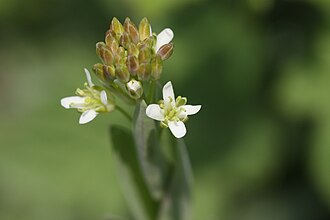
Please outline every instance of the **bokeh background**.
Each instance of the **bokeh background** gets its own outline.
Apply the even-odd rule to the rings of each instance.
[[[161,81],[172,80],[177,94],[189,96],[189,103],[203,105],[203,110],[189,121],[186,139],[195,174],[194,219],[199,220],[330,220],[330,2],[323,0],[286,1],[276,0],[251,0],[241,1],[219,0],[147,0],[143,1],[123,0],[0,0],[0,210],[0,220],[82,220],[101,219],[110,215],[129,217],[128,210],[120,190],[112,160],[108,134],[108,125],[127,123],[123,117],[117,113],[101,115],[91,123],[83,126],[78,125],[78,112],[64,110],[59,103],[60,98],[70,95],[85,82],[83,67],[91,68],[98,61],[95,51],[95,43],[102,40],[111,20],[116,15],[122,22],[127,15],[137,24],[144,15],[151,21],[155,33],[169,26],[175,31],[175,52],[165,66]]]

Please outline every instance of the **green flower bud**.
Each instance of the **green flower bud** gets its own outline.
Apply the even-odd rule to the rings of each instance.
[[[124,31],[124,29],[122,25],[118,19],[115,16],[112,20],[110,27],[110,30],[113,30],[116,34],[116,36],[121,36],[121,35]]]
[[[127,66],[130,73],[134,76],[135,76],[137,71],[139,67],[139,63],[137,57],[133,56],[128,56],[127,61]]]
[[[160,56],[158,55],[156,55],[151,61],[151,76],[152,80],[159,80],[160,78],[160,77],[162,70],[163,66],[162,64],[162,60]]]
[[[150,37],[151,33],[151,27],[149,22],[147,18],[145,16],[141,21],[139,25],[139,33],[140,41],[144,41],[146,38]]]
[[[138,77],[139,80],[144,81],[148,81],[150,77],[151,67],[150,63],[141,63],[139,66],[137,73]]]
[[[117,65],[115,69],[115,73],[118,80],[119,79],[122,83],[126,83],[128,82],[130,78],[130,74],[126,66],[127,65]]]
[[[127,90],[129,94],[132,98],[137,99],[141,97],[143,93],[143,90],[142,83],[139,81],[133,79],[129,81],[126,85]]]
[[[162,60],[166,60],[167,59],[172,55],[173,51],[173,47],[174,47],[173,43],[168,43],[170,44],[166,44],[159,48],[159,51],[158,49],[157,54],[159,54],[161,56]]]
[[[115,56],[115,63],[118,64],[125,64],[126,62],[126,53],[124,48],[123,47],[119,47],[117,50],[117,52]]]
[[[134,43],[130,43],[128,46],[127,51],[128,51],[128,55],[134,56],[138,57],[139,53],[139,49],[137,47]]]
[[[102,48],[106,46],[104,42],[100,42],[96,43],[96,53],[101,60],[102,58]]]
[[[142,63],[150,62],[151,58],[151,49],[147,47],[144,47],[140,49],[140,52],[138,58],[139,58],[139,62]]]
[[[107,80],[106,79],[105,74],[104,76],[103,64],[99,63],[95,64],[93,67],[93,71],[97,77],[103,81]]]
[[[115,74],[115,69],[113,65],[103,65],[104,74],[106,78],[106,79],[113,80],[114,80],[116,75]]]
[[[131,42],[131,40],[129,34],[126,32],[124,32],[121,37],[120,39],[120,43],[123,47],[127,48],[129,43]]]
[[[124,24],[124,29],[126,33],[128,33],[131,38],[131,39],[136,45],[139,41],[139,33],[136,27],[132,21],[128,18],[126,18]]]

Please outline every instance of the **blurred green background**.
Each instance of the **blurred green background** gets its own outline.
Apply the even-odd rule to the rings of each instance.
[[[78,125],[78,112],[64,110],[59,103],[60,98],[70,95],[84,83],[83,67],[91,68],[98,60],[95,51],[95,43],[102,40],[112,18],[116,15],[122,22],[127,15],[137,24],[144,15],[148,17],[156,33],[169,26],[174,30],[175,52],[165,65],[161,82],[173,81],[176,94],[187,96],[191,104],[203,104],[202,111],[188,122],[188,134],[185,139],[187,143],[195,174],[194,219],[199,220],[330,220],[330,3],[325,0],[284,1],[278,0],[248,0],[244,1],[216,0],[147,0],[143,1],[123,0],[32,0],[28,1],[10,0],[0,0],[0,220],[82,220],[101,219],[110,215],[129,216],[128,210],[120,190],[112,160],[108,134],[108,125],[127,123],[123,117],[117,113],[101,115],[91,123],[83,126]]]

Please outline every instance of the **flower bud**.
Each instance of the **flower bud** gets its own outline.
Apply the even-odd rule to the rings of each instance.
[[[130,73],[134,76],[135,76],[137,71],[139,67],[139,63],[137,57],[133,56],[129,55],[131,56],[128,56],[127,61],[127,66]]]
[[[139,33],[140,41],[142,41],[151,36],[151,27],[149,22],[147,18],[145,16],[141,21],[139,25]]]
[[[158,55],[156,55],[151,61],[151,76],[152,80],[158,80],[160,79],[160,75],[161,75],[163,65],[162,64],[162,60],[160,56]]]
[[[132,41],[136,44],[139,42],[139,33],[136,27],[132,21],[128,18],[126,18],[124,24],[124,29],[126,33],[128,33]]]
[[[101,60],[102,58],[102,48],[105,47],[105,43],[103,42],[99,42],[97,43],[96,44],[96,53]]]
[[[108,65],[112,65],[114,59],[114,55],[112,53],[109,48],[105,47],[104,46],[101,50],[101,58],[104,63],[104,64]]]
[[[130,78],[130,74],[126,66],[127,65],[117,65],[115,69],[115,73],[117,78],[118,79],[123,83],[124,83],[128,82]]]
[[[115,69],[113,65],[103,65],[104,74],[106,78],[110,80],[114,80],[115,78]]]
[[[118,19],[115,16],[112,20],[110,27],[110,30],[113,30],[115,32],[117,36],[121,36],[121,35],[124,31],[124,29],[122,25]]]
[[[140,49],[140,52],[138,58],[139,58],[139,62],[142,63],[150,62],[151,58],[151,49],[147,47],[144,47]]]
[[[139,67],[137,71],[138,79],[142,81],[148,81],[150,77],[151,67],[150,63],[140,63]]]
[[[159,48],[159,51],[158,49],[157,54],[159,54],[161,56],[162,60],[166,60],[167,59],[172,55],[173,51],[173,47],[174,47],[173,43],[168,43],[170,44],[166,44]]]
[[[93,66],[93,71],[97,77],[103,81],[107,80],[106,79],[104,74],[103,65],[104,64],[98,63]]]
[[[128,46],[127,50],[128,54],[129,55],[138,57],[139,53],[139,49],[137,47],[134,43],[130,43]]]
[[[126,85],[127,90],[129,94],[132,98],[137,99],[141,97],[143,93],[143,90],[142,83],[139,81],[133,79],[129,81]]]
[[[129,43],[131,42],[131,40],[129,34],[126,32],[124,32],[121,37],[120,39],[120,43],[123,47],[127,48]]]
[[[109,39],[106,38],[106,45],[109,47],[113,54],[115,54],[117,51],[119,47],[119,45],[116,39],[112,37],[107,38]]]
[[[123,47],[119,47],[117,50],[115,57],[115,60],[114,60],[116,64],[125,64],[126,60],[125,57],[126,59],[125,49]]]

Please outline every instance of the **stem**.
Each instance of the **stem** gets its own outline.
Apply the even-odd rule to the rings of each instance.
[[[117,104],[116,109],[120,112],[131,122],[132,122],[132,118],[129,113],[119,106]]]
[[[149,104],[153,101],[154,97],[154,92],[156,83],[154,83],[156,82],[152,80],[150,83],[148,94],[147,99],[148,104]]]

